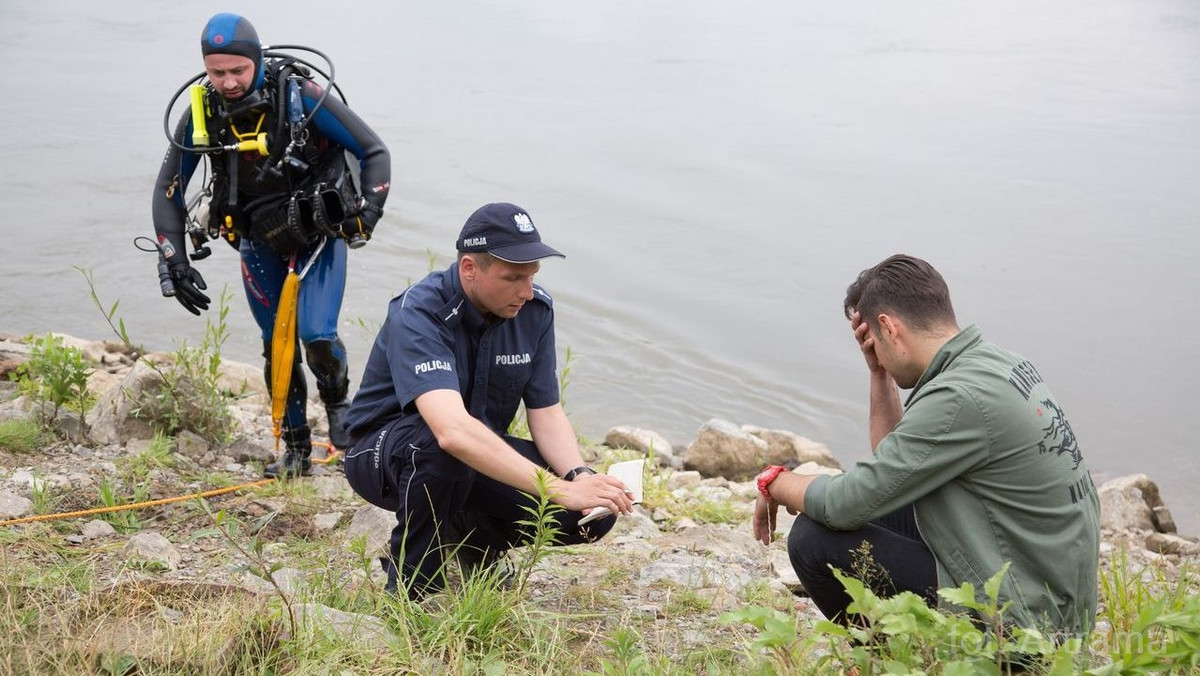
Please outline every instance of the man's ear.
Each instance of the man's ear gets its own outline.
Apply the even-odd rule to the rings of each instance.
[[[460,278],[464,279],[473,280],[475,272],[478,267],[477,263],[473,257],[469,255],[464,255],[459,261],[459,270]]]
[[[897,318],[881,312],[876,319],[879,326],[879,332],[887,337],[890,342],[895,342],[903,330],[903,324]]]

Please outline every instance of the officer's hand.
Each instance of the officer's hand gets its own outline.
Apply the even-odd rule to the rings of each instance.
[[[555,501],[570,510],[577,511],[603,506],[615,514],[628,514],[632,512],[633,505],[631,495],[621,481],[615,477],[607,475],[582,475],[570,482],[560,482],[557,487],[558,497]]]
[[[202,292],[207,286],[200,273],[186,261],[172,263],[169,267],[170,276],[175,288],[175,297],[183,307],[193,314],[199,316],[202,310],[208,310],[211,301],[209,297]]]
[[[382,209],[364,200],[358,213],[343,222],[342,227],[344,235],[350,248],[361,248],[370,239],[374,229],[382,214]]]

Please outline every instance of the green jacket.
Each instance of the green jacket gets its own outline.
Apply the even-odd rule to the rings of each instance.
[[[879,444],[872,459],[857,464],[841,476],[814,479],[807,490],[803,510],[808,517],[837,530],[851,530],[907,504],[914,504],[920,534],[936,558],[939,587],[956,587],[965,582],[973,583],[981,600],[983,583],[1010,560],[1012,564],[1000,590],[1000,600],[1013,602],[1006,617],[1020,626],[1074,633],[1091,629],[1096,609],[1100,503],[1072,430],[1053,396],[1030,363],[983,340],[979,329],[971,325],[942,346],[912,391],[899,424]]]

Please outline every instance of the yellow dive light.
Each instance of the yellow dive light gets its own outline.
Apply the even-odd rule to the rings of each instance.
[[[206,88],[201,84],[193,84],[190,88],[191,109],[193,130],[192,139],[193,146],[209,146],[210,141],[206,125],[206,118],[204,101]]]

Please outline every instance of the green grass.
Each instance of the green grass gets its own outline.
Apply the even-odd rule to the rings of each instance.
[[[23,418],[0,421],[0,449],[15,454],[27,454],[39,449],[47,442],[48,436],[37,422]]]
[[[33,505],[33,513],[37,515],[42,515],[55,513],[62,501],[63,496],[58,493],[50,482],[36,477],[32,487],[31,496],[31,501]]]
[[[711,501],[702,500],[689,502],[682,509],[684,515],[688,516],[700,524],[738,524],[744,522],[750,515],[751,507],[734,500],[722,501]]]
[[[122,476],[126,481],[135,483],[146,480],[152,470],[156,469],[173,467],[175,463],[172,446],[172,439],[160,432],[156,432],[150,444],[139,453],[119,458],[116,463]]]
[[[202,554],[221,579],[198,590],[240,584],[246,569],[262,577],[281,566],[301,570],[305,582],[291,598],[269,590],[252,596],[194,596],[160,581],[180,576],[124,561],[122,537],[70,546],[63,534],[75,532],[76,522],[40,523],[0,530],[0,676],[12,673],[305,675],[310,674],[586,674],[651,676],[681,674],[836,674],[855,664],[861,673],[1004,674],[986,654],[970,663],[944,650],[949,631],[976,631],[970,620],[905,599],[868,605],[883,638],[860,635],[796,616],[796,599],[761,580],[744,585],[732,602],[698,588],[664,585],[637,590],[637,572],[653,554],[587,546],[526,550],[516,554],[524,594],[488,575],[461,580],[454,566],[448,589],[418,604],[382,593],[375,557],[365,551],[365,540],[345,543],[345,523],[328,533],[312,532],[310,513],[345,507],[320,505],[311,482],[300,479],[214,499],[227,516],[217,525],[206,503],[184,503],[166,508],[127,513],[124,530],[153,526],[178,546]],[[1073,649],[1040,646],[1061,671],[1039,670],[1035,674],[1085,673],[1097,676],[1198,672],[1192,661],[1200,641],[1200,580],[1189,563],[1172,569],[1168,558],[1143,564],[1119,551],[1100,571],[1100,629]],[[171,461],[163,438],[141,453],[118,461],[119,473],[101,484],[103,504],[116,504],[139,498],[132,481]],[[363,633],[289,621],[289,613],[307,602],[372,617],[385,627],[384,645],[367,642]],[[646,477],[647,498],[680,516],[743,523],[747,514],[719,504],[681,500],[665,490],[668,471],[651,469]],[[139,652],[87,641],[98,625],[143,625],[161,630],[158,651]],[[96,502],[68,492],[45,490],[41,501]],[[280,514],[258,516],[269,498]],[[721,608],[737,607],[735,619],[721,620]]]
[[[149,490],[146,484],[142,483],[134,484],[131,490],[127,490],[121,482],[105,476],[100,482],[98,489],[99,507],[114,507],[148,500]],[[136,532],[142,528],[138,510],[129,509],[110,512],[101,514],[100,518],[112,524],[117,531],[126,534]]]

